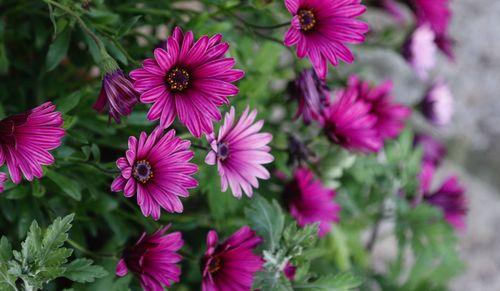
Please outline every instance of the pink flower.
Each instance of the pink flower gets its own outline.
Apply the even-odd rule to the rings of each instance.
[[[54,163],[54,158],[48,151],[61,146],[61,140],[65,133],[64,129],[61,128],[63,121],[60,112],[54,111],[55,107],[51,102],[47,102],[33,109],[26,112],[8,117],[0,121],[0,167],[6,162],[12,181],[17,184],[20,183],[23,174],[27,180],[32,181],[34,177],[41,178],[43,175],[42,165],[50,165]]]
[[[288,262],[285,267],[284,266],[283,272],[288,280],[292,281],[294,280],[297,268],[294,266],[289,262]]]
[[[2,172],[0,172],[0,193],[4,191],[4,184],[7,180],[7,174]]]
[[[429,135],[421,134],[415,135],[414,144],[417,147],[421,147],[423,151],[423,161],[427,163],[431,163],[432,165],[437,166],[440,164],[447,152],[445,145],[436,139]]]
[[[338,215],[340,211],[340,206],[333,201],[336,194],[334,190],[325,188],[322,186],[320,181],[314,179],[313,173],[309,170],[305,168],[298,168],[295,171],[293,180],[286,185],[283,195],[285,202],[292,216],[296,219],[299,226],[304,227],[305,225],[319,222],[319,236],[321,237],[330,231],[332,223],[339,221]]]
[[[272,162],[274,159],[270,153],[270,148],[268,144],[272,139],[272,135],[268,133],[261,133],[259,132],[265,123],[261,120],[254,123],[257,113],[256,109],[250,112],[248,106],[234,127],[233,125],[235,118],[235,108],[231,107],[230,112],[226,113],[224,123],[220,128],[218,138],[213,134],[206,136],[211,146],[211,150],[206,157],[205,162],[210,165],[217,164],[218,172],[221,177],[221,188],[224,193],[229,186],[234,196],[238,198],[242,197],[242,190],[248,197],[252,197],[253,193],[253,188],[259,188],[259,183],[257,179],[270,179],[270,174],[262,165]]]
[[[181,213],[184,209],[179,197],[189,197],[188,189],[197,187],[197,181],[191,177],[198,169],[196,165],[188,162],[195,156],[193,152],[189,151],[190,143],[175,136],[175,131],[171,130],[162,136],[163,128],[157,127],[148,137],[146,133],[142,132],[138,141],[134,136],[129,137],[128,144],[129,148],[126,152],[126,157],[119,158],[116,163],[122,174],[112,182],[111,190],[115,192],[123,191],[125,197],[129,198],[137,194],[137,201],[144,216],[151,216],[157,221],[160,216],[160,207],[171,213],[174,212]]]
[[[467,211],[467,203],[465,195],[465,190],[458,182],[458,177],[449,177],[438,190],[432,193],[428,193],[424,194],[424,201],[443,210],[444,216],[448,223],[458,230],[463,230],[465,227],[465,218]]]
[[[453,47],[453,42],[448,34],[449,25],[452,14],[449,8],[449,4],[450,0],[412,0],[411,6],[417,17],[417,23],[419,26],[428,24],[435,34],[435,41],[438,46],[450,59],[454,60]]]
[[[437,48],[435,42],[435,35],[428,25],[423,25],[416,28],[416,29],[405,43],[403,47],[403,55],[417,75],[420,78],[424,80],[427,79],[429,72],[436,65],[436,54]]]
[[[396,138],[404,128],[406,120],[411,114],[411,109],[403,105],[395,103],[393,100],[394,98],[391,94],[393,86],[392,81],[387,81],[378,86],[371,86],[369,82],[364,82],[354,75],[349,78],[348,90],[356,90],[358,93],[358,98],[370,104],[371,108],[370,112],[378,118],[374,126],[381,138]]]
[[[429,192],[432,185],[432,181],[434,174],[435,170],[435,166],[431,163],[423,161],[421,168],[421,170],[418,177],[419,179],[420,185],[420,189],[421,193],[427,193]]]
[[[110,73],[105,74],[99,96],[96,102],[92,107],[99,112],[103,112],[106,107],[109,112],[109,117],[114,119],[119,124],[122,116],[126,116],[131,114],[133,108],[138,101],[139,94],[134,90],[132,83],[124,74],[122,70],[118,69]]]
[[[329,90],[325,83],[319,79],[314,70],[310,69],[306,69],[299,75],[290,88],[292,97],[298,101],[298,108],[294,118],[302,117],[305,124],[309,124],[313,120],[317,120],[321,118],[323,109],[327,104],[330,98]]]
[[[348,89],[337,92],[337,97],[334,103],[327,107],[323,113],[323,127],[325,132],[331,141],[349,150],[367,153],[377,152],[384,146],[376,128],[377,121],[377,117],[370,113],[371,109],[371,105],[365,101],[358,98],[358,91],[347,88]]]
[[[139,279],[143,290],[150,291],[164,291],[164,286],[170,287],[173,282],[179,282],[181,272],[181,268],[175,264],[180,262],[182,258],[177,252],[184,245],[180,231],[164,235],[170,225],[157,230],[154,234],[149,236],[144,232],[135,245],[128,248],[124,251],[123,257],[119,261],[116,268],[116,275],[121,277],[126,275],[130,269]]]
[[[356,17],[361,15],[366,11],[366,7],[360,4],[361,0],[345,0],[341,1],[331,0],[285,0],[286,9],[293,15],[292,24],[284,38],[284,43],[288,46],[297,45],[297,56],[301,58],[308,56],[314,68],[321,79],[325,79],[327,74],[327,61],[336,67],[339,58],[348,63],[354,62],[354,57],[351,51],[346,47],[346,43],[358,44],[364,42],[365,38],[364,35],[369,29],[367,24],[356,19]]]
[[[262,239],[255,234],[248,226],[244,226],[232,235],[222,244],[218,245],[218,234],[212,229],[207,236],[207,249],[202,260],[202,276],[203,274],[202,287],[202,291],[224,291],[228,290],[235,291],[246,291],[251,289],[255,273],[261,269],[264,261],[258,256],[253,253],[254,249],[261,243]]]
[[[426,117],[428,121],[437,126],[444,126],[448,124],[451,120],[453,116],[454,112],[454,104],[455,104],[453,96],[447,84],[441,81],[436,81],[430,88],[427,92],[420,104],[420,108],[422,112],[422,114]]]
[[[180,28],[176,27],[172,36],[167,39],[166,50],[158,47],[154,52],[154,59],[148,59],[143,62],[143,68],[132,71],[130,75],[134,81],[134,87],[140,94],[140,102],[145,103],[154,103],[147,115],[149,120],[160,120],[160,126],[166,128],[172,124],[176,115],[195,137],[199,137],[204,133],[208,134],[213,132],[212,121],[222,119],[218,107],[229,102],[227,97],[238,94],[238,88],[231,83],[240,79],[244,76],[244,72],[232,69],[235,64],[235,59],[223,57],[229,49],[229,45],[221,42],[222,36],[218,34],[210,38],[204,36],[195,42],[191,30],[184,35]]]
[[[374,5],[381,8],[385,9],[399,24],[405,24],[406,20],[405,14],[404,13],[395,0],[374,0]]]

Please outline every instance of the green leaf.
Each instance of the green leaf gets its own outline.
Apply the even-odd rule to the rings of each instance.
[[[89,259],[84,258],[80,258],[73,261],[65,266],[66,270],[63,276],[73,281],[79,282],[81,283],[94,282],[96,278],[101,278],[107,276],[108,272],[102,267],[97,265],[93,265],[93,261]]]
[[[54,221],[48,228],[46,231],[42,241],[42,246],[39,261],[43,263],[49,261],[52,263],[65,261],[67,257],[67,253],[61,252],[58,253],[54,251],[62,247],[64,243],[68,238],[68,232],[72,226],[72,222],[74,218],[74,214],[70,214],[63,218],[57,217]]]
[[[117,38],[120,38],[127,34],[142,17],[142,15],[138,15],[131,18],[130,18],[120,26],[116,34]]]
[[[78,201],[82,200],[81,199],[81,194],[79,185],[74,181],[69,178],[51,170],[47,170],[46,176],[50,179],[68,196]]]
[[[0,240],[0,290],[4,290],[8,291],[13,290],[17,290],[15,287],[15,279],[16,279],[13,275],[8,272],[9,268],[9,264],[8,263],[12,256],[12,249],[10,244],[6,237],[2,237]]]
[[[46,66],[48,72],[56,68],[66,55],[69,47],[71,35],[71,29],[69,26],[61,32],[50,46],[47,54],[46,61]]]
[[[82,91],[76,91],[70,94],[71,95],[64,96],[55,100],[54,103],[56,105],[57,111],[59,111],[65,114],[69,112],[76,107],[79,103],[82,96]]]
[[[339,291],[343,291],[352,290],[358,287],[362,284],[364,280],[359,276],[355,275],[351,273],[341,273],[334,275],[321,277],[315,281],[308,283],[299,285],[293,287],[297,290],[320,290]]]
[[[264,248],[267,250],[274,251],[279,245],[284,226],[285,217],[281,208],[277,202],[273,200],[272,204],[265,199],[258,195],[255,195],[250,208],[245,209],[245,214],[252,229],[264,238]]]

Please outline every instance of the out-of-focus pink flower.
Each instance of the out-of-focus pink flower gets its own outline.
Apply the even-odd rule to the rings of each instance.
[[[436,139],[429,135],[423,134],[416,134],[414,141],[414,145],[417,147],[421,147],[423,151],[423,162],[430,163],[435,166],[439,166],[445,155],[447,151],[445,145]]]
[[[6,162],[12,181],[17,184],[20,183],[23,175],[27,180],[32,181],[34,177],[41,178],[43,175],[42,165],[50,165],[54,163],[54,158],[48,151],[61,146],[61,141],[66,131],[62,128],[63,120],[60,112],[55,111],[56,107],[51,102],[47,102],[29,111],[8,117],[0,121],[0,167]]]
[[[188,162],[193,158],[194,154],[190,149],[190,143],[175,136],[175,131],[171,130],[164,135],[162,127],[158,127],[148,136],[145,132],[141,133],[139,140],[133,136],[129,137],[128,146],[125,157],[119,158],[116,163],[122,174],[112,182],[111,190],[115,192],[123,191],[126,198],[137,195],[137,202],[141,209],[144,216],[151,216],[157,221],[160,216],[160,207],[170,212],[181,213],[184,209],[179,197],[189,197],[188,189],[197,187],[198,183],[192,176],[199,169],[196,165]]]
[[[317,120],[321,118],[323,109],[329,102],[330,96],[328,88],[324,82],[318,78],[314,70],[310,69],[306,69],[296,79],[291,87],[291,96],[298,101],[298,108],[294,118],[302,117],[305,124],[309,124],[313,120]]]
[[[320,79],[325,79],[327,74],[328,69],[327,62],[335,66],[338,64],[338,58],[348,63],[352,63],[355,59],[352,53],[346,46],[347,43],[359,44],[365,41],[364,35],[369,29],[367,24],[356,19],[366,11],[366,7],[360,4],[361,0],[346,0],[342,1],[330,0],[285,0],[285,6],[292,15],[292,24],[284,38],[284,44],[288,46],[297,45],[297,56],[302,59],[307,55]]]
[[[429,24],[431,28],[437,35],[442,34],[447,32],[449,24],[451,17],[451,12],[449,8],[449,0],[412,0],[412,8],[416,14],[418,26],[419,25]]]
[[[333,189],[328,189],[323,187],[320,181],[314,179],[313,173],[307,169],[303,168],[295,169],[294,177],[286,186],[283,194],[283,198],[292,216],[296,219],[299,226],[304,227],[305,225],[319,222],[319,236],[321,237],[330,231],[332,223],[340,221],[338,215],[340,211],[340,206],[333,201],[336,193]]]
[[[109,113],[109,117],[114,119],[119,124],[122,116],[126,116],[131,114],[134,106],[138,101],[139,94],[134,89],[132,83],[127,76],[125,76],[122,70],[118,69],[117,70],[107,73],[104,76],[100,93],[96,102],[92,107],[99,112],[101,112],[107,109]]]
[[[242,197],[242,190],[248,197],[252,197],[253,193],[253,188],[259,188],[259,183],[257,179],[269,179],[270,175],[267,169],[261,165],[272,162],[275,158],[269,153],[271,149],[268,144],[272,139],[272,135],[268,133],[260,133],[264,123],[262,120],[254,123],[257,113],[256,109],[250,112],[248,106],[236,124],[234,124],[235,118],[235,108],[231,107],[230,112],[226,114],[224,123],[220,128],[219,133],[217,137],[213,134],[208,135],[207,138],[211,146],[211,150],[206,157],[205,162],[210,165],[217,164],[218,172],[221,178],[221,188],[224,193],[229,186],[234,196],[238,198]]]
[[[426,162],[424,161],[422,164],[420,173],[419,174],[420,189],[421,193],[425,193],[429,192],[432,185],[432,180],[434,176],[435,168],[435,167],[432,163]]]
[[[175,282],[179,282],[181,272],[181,268],[176,264],[180,262],[182,258],[177,252],[181,249],[184,243],[180,232],[165,234],[170,225],[157,230],[153,235],[147,235],[145,231],[134,246],[128,248],[124,251],[123,256],[119,261],[116,268],[116,275],[121,277],[126,275],[129,270],[140,280],[141,286],[145,291],[160,291],[164,290],[164,286],[169,287]]]
[[[176,116],[188,129],[195,137],[199,137],[203,134],[209,134],[213,132],[212,122],[221,120],[221,114],[218,107],[224,104],[229,104],[227,97],[237,95],[240,89],[231,84],[245,76],[243,71],[233,69],[236,61],[232,58],[223,58],[229,48],[229,44],[221,42],[222,38],[220,34],[210,37],[204,36],[195,42],[191,31],[184,34],[180,28],[176,27],[171,37],[167,40],[166,49],[158,48],[154,50],[154,59],[148,59],[143,62],[143,68],[132,71],[130,75],[134,82],[134,87],[140,94],[140,102],[145,103],[153,103],[146,117],[150,120],[160,120],[160,126],[166,128],[172,124]]]
[[[401,24],[405,24],[406,20],[407,20],[404,13],[395,0],[373,0],[373,5],[377,7],[385,9],[396,21],[397,23]]]
[[[363,81],[355,75],[349,77],[348,90],[354,90],[358,92],[358,98],[366,102],[371,105],[370,113],[377,117],[377,120],[374,126],[381,138],[396,138],[404,128],[406,120],[411,114],[411,109],[403,105],[394,102],[394,98],[391,93],[393,86],[392,81],[387,81],[377,86],[372,86],[369,82]]]
[[[437,191],[424,194],[424,201],[439,208],[443,211],[445,219],[457,230],[463,230],[465,227],[465,219],[467,212],[467,203],[465,195],[465,190],[459,183],[457,177],[449,177]]]
[[[421,111],[428,121],[437,126],[443,126],[448,124],[451,120],[453,116],[454,112],[454,99],[450,90],[448,86],[445,82],[441,81],[436,81],[430,88],[427,92],[420,104]]]
[[[212,230],[208,233],[207,240],[207,250],[202,260],[202,276],[203,274],[202,287],[202,291],[224,291],[228,290],[235,291],[244,291],[251,290],[255,273],[262,269],[263,261],[261,258],[253,253],[254,249],[263,241],[248,226],[244,226],[237,231],[221,244],[218,244],[218,236],[216,232]]]
[[[405,43],[403,47],[403,55],[412,68],[421,79],[427,79],[429,72],[436,65],[436,56],[437,48],[435,42],[435,35],[428,25],[424,25],[417,27],[410,37]]]
[[[376,128],[377,121],[377,117],[371,113],[371,105],[367,102],[358,98],[358,94],[357,90],[348,89],[337,92],[335,101],[325,109],[323,113],[322,124],[326,134],[332,142],[352,151],[357,151],[365,153],[370,153],[377,152],[383,147],[383,143]]]
[[[288,262],[285,267],[284,266],[283,272],[288,279],[288,280],[292,281],[294,280],[297,268],[294,266],[289,262]]]

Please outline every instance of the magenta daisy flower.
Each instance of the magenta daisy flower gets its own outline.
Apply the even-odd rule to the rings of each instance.
[[[424,196],[424,201],[443,210],[444,216],[448,223],[456,229],[461,230],[465,228],[465,218],[467,211],[467,203],[465,195],[465,190],[459,183],[457,177],[449,177],[438,190],[432,193],[426,193]]]
[[[428,23],[432,29],[437,35],[446,33],[448,29],[449,24],[451,17],[451,12],[449,8],[449,0],[412,0],[412,8],[416,14],[417,20],[418,25],[422,25]]]
[[[175,130],[170,130],[164,136],[162,127],[157,127],[148,137],[145,131],[141,133],[139,140],[132,136],[128,140],[128,149],[125,157],[119,158],[116,163],[122,174],[112,182],[111,190],[115,192],[123,191],[125,197],[129,198],[137,194],[137,201],[144,216],[151,216],[157,221],[160,216],[160,207],[171,213],[181,213],[184,209],[179,197],[189,197],[188,189],[197,187],[197,181],[191,177],[199,169],[196,165],[188,162],[193,158],[194,154],[190,149],[190,143],[175,136]]]
[[[20,183],[23,174],[27,180],[32,181],[34,177],[41,178],[43,175],[42,165],[50,165],[54,163],[54,158],[48,151],[61,146],[61,140],[65,133],[64,129],[61,128],[63,121],[60,112],[54,111],[56,107],[51,102],[47,102],[33,109],[26,112],[8,117],[0,121],[0,166],[6,163],[9,170],[10,176],[14,183]]]
[[[204,133],[208,134],[213,132],[212,121],[222,119],[218,107],[229,103],[227,97],[238,94],[238,88],[231,83],[241,79],[244,75],[243,71],[232,69],[236,61],[232,58],[223,58],[230,46],[226,43],[221,43],[222,35],[216,35],[210,38],[205,35],[195,42],[191,30],[184,35],[180,28],[176,27],[172,36],[167,39],[166,50],[158,47],[154,52],[154,59],[148,59],[143,62],[143,68],[132,71],[130,75],[134,81],[134,87],[140,94],[140,102],[145,103],[153,103],[146,117],[150,120],[160,120],[160,126],[166,128],[172,124],[176,115],[195,137],[199,137]]]
[[[332,223],[340,221],[338,215],[340,211],[340,206],[333,201],[336,193],[333,189],[328,189],[323,187],[320,181],[315,179],[312,172],[305,168],[297,168],[294,173],[294,178],[286,186],[283,195],[284,201],[292,216],[296,219],[299,226],[304,227],[305,225],[319,222],[319,230],[318,234],[321,238],[330,231]]]
[[[265,123],[261,120],[254,123],[257,113],[256,109],[250,112],[248,106],[237,123],[233,126],[235,119],[235,108],[231,107],[230,112],[226,113],[224,123],[220,128],[219,133],[217,137],[213,134],[206,136],[211,146],[211,150],[206,157],[205,162],[210,165],[217,164],[218,172],[221,177],[221,188],[224,193],[229,186],[234,196],[238,198],[242,197],[242,190],[248,197],[252,197],[253,193],[253,188],[259,188],[259,183],[257,179],[269,179],[270,175],[266,168],[261,165],[273,162],[274,158],[270,153],[270,148],[268,144],[272,139],[272,135],[268,133],[261,133],[259,132]]]
[[[145,231],[136,244],[128,248],[124,251],[123,256],[119,261],[116,268],[116,275],[121,277],[126,275],[129,270],[139,278],[141,286],[143,290],[152,291],[163,291],[165,286],[170,287],[173,282],[179,282],[181,272],[181,268],[176,264],[180,262],[182,258],[177,252],[181,249],[184,243],[180,232],[165,234],[170,225],[157,230],[153,235],[147,235]]]
[[[356,19],[366,11],[366,7],[360,4],[362,0],[345,0],[341,1],[331,0],[285,0],[286,7],[293,16],[291,26],[283,39],[286,46],[297,45],[297,56],[301,58],[308,56],[314,68],[321,79],[325,79],[327,74],[327,61],[335,66],[338,64],[338,58],[348,63],[352,63],[354,59],[352,52],[346,47],[346,43],[358,44],[364,42],[365,38],[364,35],[369,29],[367,24]]]
[[[349,78],[348,90],[356,90],[358,93],[358,98],[365,101],[370,104],[371,108],[370,112],[378,118],[374,126],[381,138],[396,138],[404,128],[406,119],[411,115],[411,109],[403,105],[393,102],[394,97],[391,94],[393,86],[392,81],[387,81],[378,86],[372,87],[369,82],[364,82],[354,75]]]
[[[454,106],[455,104],[453,96],[448,86],[445,82],[441,81],[436,81],[430,88],[422,100],[420,104],[420,108],[424,116],[428,121],[437,126],[444,126],[448,124],[451,120],[453,116],[454,112]]]
[[[441,163],[447,151],[445,145],[438,140],[429,135],[421,134],[417,134],[414,139],[414,146],[422,148],[423,152],[423,161],[427,163],[431,163],[432,165],[437,166]]]
[[[7,180],[7,174],[2,172],[0,172],[0,193],[4,191],[4,184]]]
[[[437,48],[435,42],[435,35],[428,25],[423,25],[416,28],[415,30],[407,40],[403,46],[403,50],[402,55],[420,79],[424,80],[428,78],[429,73],[434,67],[436,63],[436,54]]]
[[[348,89],[337,92],[337,97],[335,101],[324,110],[322,123],[325,132],[331,141],[349,150],[367,153],[378,152],[383,146],[383,142],[376,129],[377,117],[371,113],[371,105],[367,102],[358,98],[358,91],[347,88]]]
[[[109,117],[114,119],[119,124],[122,116],[126,116],[131,114],[133,108],[138,101],[139,94],[134,89],[132,83],[127,76],[125,76],[122,70],[118,69],[110,73],[105,74],[99,96],[96,102],[92,107],[99,112],[101,112],[107,109],[109,113]]]
[[[248,226],[244,226],[232,235],[222,244],[218,244],[218,234],[212,229],[207,236],[207,249],[202,260],[202,291],[223,291],[227,290],[236,291],[246,291],[251,289],[255,273],[261,269],[264,261],[258,256],[253,253],[254,249],[261,243],[262,239],[255,234]]]
[[[292,98],[298,100],[298,108],[294,118],[302,117],[305,124],[309,124],[313,120],[317,120],[321,118],[323,109],[327,104],[330,98],[329,92],[328,88],[324,82],[320,80],[314,70],[310,69],[305,69],[293,83],[290,89]]]

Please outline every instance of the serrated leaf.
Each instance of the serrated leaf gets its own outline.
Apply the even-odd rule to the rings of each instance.
[[[51,44],[48,51],[46,58],[46,66],[48,72],[56,68],[66,55],[69,47],[71,35],[71,29],[69,26],[61,32]]]
[[[72,227],[71,223],[74,217],[74,214],[70,214],[63,218],[59,217],[55,219],[53,223],[48,227],[43,238],[41,252],[39,261],[43,263],[46,261],[53,261],[59,258],[62,260],[67,258],[68,252],[54,253],[54,251],[63,246],[64,242],[68,239],[68,232]]]
[[[283,230],[285,217],[281,208],[278,203],[274,200],[271,204],[265,199],[258,195],[255,195],[252,202],[251,206],[245,210],[245,214],[253,230],[264,238],[264,249],[273,251],[278,247]]]
[[[50,179],[57,185],[58,185],[63,192],[65,194],[71,198],[76,199],[74,200],[80,201],[81,199],[81,194],[79,185],[74,181],[69,178],[51,170],[47,170],[46,175],[49,179]]]
[[[101,278],[107,276],[108,272],[102,267],[97,265],[93,265],[93,261],[89,259],[83,258],[79,258],[66,265],[66,270],[63,276],[73,281],[79,282],[81,283],[94,282],[96,278]]]

